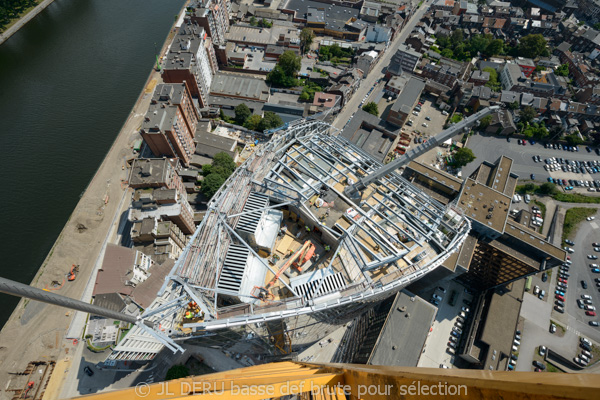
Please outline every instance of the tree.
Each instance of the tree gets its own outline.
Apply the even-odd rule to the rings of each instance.
[[[313,42],[315,36],[313,31],[309,28],[303,28],[299,36],[301,43],[301,49],[304,54]]]
[[[508,108],[512,110],[515,110],[519,108],[520,106],[519,102],[518,101],[514,101],[514,102],[508,104]]]
[[[263,18],[258,22],[258,26],[268,28],[272,27],[272,23],[268,21],[264,18]]]
[[[539,189],[540,193],[548,195],[552,195],[557,193],[558,192],[555,184],[549,182],[545,182],[547,183],[542,184]]]
[[[295,77],[301,67],[301,57],[294,52],[290,50],[283,53],[279,58],[277,65],[281,67],[283,71],[286,75]]]
[[[472,54],[483,53],[484,51],[488,46],[490,42],[490,39],[491,35],[474,35],[471,39],[469,43]]]
[[[250,110],[246,104],[242,103],[240,104],[234,108],[235,116],[235,120],[237,124],[242,125],[245,123],[245,122],[252,114]]]
[[[454,155],[454,166],[458,167],[462,167],[465,166],[476,159],[476,158],[471,149],[467,148],[459,148]]]
[[[267,81],[279,86],[289,87],[296,86],[297,84],[296,76],[301,67],[301,57],[297,56],[295,52],[289,50],[284,52],[279,58],[277,64],[267,76]]]
[[[174,366],[170,367],[166,374],[165,380],[170,380],[184,378],[190,375],[189,369],[186,366],[182,365],[176,365]]]
[[[492,117],[491,115],[487,115],[479,121],[479,129],[483,131],[484,130],[490,125],[492,121]]]
[[[283,122],[280,116],[273,112],[268,111],[264,113],[264,117],[260,122],[258,126],[258,131],[263,131],[279,127],[283,125]]]
[[[519,114],[520,118],[520,121],[526,124],[530,123],[536,116],[537,114],[536,110],[532,107],[530,106],[526,106],[521,110]]]
[[[498,76],[497,72],[494,68],[490,67],[486,67],[481,70],[489,73],[489,79],[485,86],[486,86],[488,87],[494,91],[500,91],[501,87],[501,86],[498,80]]]
[[[374,102],[370,102],[363,106],[363,110],[373,115],[378,116],[379,114],[378,107],[376,103]]]
[[[578,145],[583,143],[583,141],[579,136],[577,133],[575,133],[565,136],[565,138],[567,142],[570,146],[573,146]]]
[[[455,29],[451,34],[449,39],[452,44],[452,45],[456,46],[464,42],[464,33],[462,29]]]
[[[253,26],[257,26],[257,21],[255,17],[253,16],[251,16],[250,20],[250,24]]]
[[[233,123],[234,121],[233,119],[224,114],[224,113],[223,109],[220,109],[220,118],[224,121],[228,123]]]
[[[213,168],[212,173],[214,173],[216,168],[222,168],[227,178],[235,170],[236,166],[231,156],[224,152],[218,152],[213,158],[212,166]]]
[[[245,122],[243,126],[248,129],[250,130],[257,131],[259,125],[262,119],[259,115],[254,114],[249,117]]]
[[[569,65],[565,63],[556,68],[556,74],[560,76],[564,76],[565,77],[569,75]]]
[[[314,99],[315,93],[318,92],[322,91],[322,88],[318,85],[313,82],[308,81],[303,88],[303,90],[301,94],[300,95],[300,99],[301,101],[312,102]]]
[[[488,56],[492,56],[497,55],[503,53],[504,46],[504,42],[500,39],[495,39],[490,41],[488,45],[486,47],[483,53]]]
[[[213,197],[213,196],[219,189],[222,186],[226,179],[224,176],[218,173],[210,173],[202,182],[201,190],[208,200]]]
[[[448,48],[446,48],[442,50],[441,53],[442,56],[448,58],[454,58],[454,54],[452,50]]]
[[[545,56],[549,55],[548,49],[546,48],[547,44],[546,39],[540,34],[530,34],[525,36],[519,40],[519,44],[517,48],[517,52],[519,56],[531,58],[535,58],[539,56]]]

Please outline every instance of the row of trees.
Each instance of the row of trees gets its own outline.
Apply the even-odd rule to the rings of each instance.
[[[336,43],[330,46],[319,46],[319,61],[327,61],[338,62],[343,61],[343,59],[352,57],[354,54],[354,50],[351,48],[343,48],[341,47]]]
[[[265,18],[260,19],[262,20],[257,20],[253,15],[250,19],[250,24],[253,26],[258,26],[266,28],[268,28],[272,27],[273,24],[265,19]]]
[[[18,18],[20,14],[24,11],[29,8],[37,5],[41,1],[35,0],[0,0],[0,32],[14,19]]]
[[[499,39],[494,39],[493,35],[487,34],[474,35],[468,40],[464,40],[464,34],[462,29],[456,29],[448,36],[439,34],[436,38],[436,45],[438,50],[442,56],[449,58],[463,61],[471,58],[475,56],[479,53],[485,56],[492,56],[504,53],[504,42]]]
[[[437,48],[431,48],[445,57],[462,61],[470,59],[479,54],[488,57],[505,54],[530,58],[535,58],[541,56],[548,56],[547,41],[541,34],[533,34],[527,35],[519,39],[519,44],[515,47],[506,46],[504,42],[500,39],[494,39],[493,35],[487,34],[474,35],[466,41],[462,29],[456,29],[449,35],[438,35],[436,38],[436,44]]]
[[[261,132],[270,129],[276,128],[283,125],[282,119],[276,113],[268,111],[265,112],[263,117],[253,114],[246,104],[242,103],[235,107],[234,111],[235,113],[235,117],[232,122],[245,127],[248,129]]]

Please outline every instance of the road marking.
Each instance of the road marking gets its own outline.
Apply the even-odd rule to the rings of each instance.
[[[575,329],[570,326],[567,326],[567,330],[574,332],[575,334],[579,336],[581,335],[580,331],[579,331]]]

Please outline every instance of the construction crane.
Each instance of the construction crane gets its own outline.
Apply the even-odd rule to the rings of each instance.
[[[490,106],[474,114],[451,126],[426,142],[407,152],[402,156],[362,178],[357,182],[346,187],[345,192],[348,197],[353,198],[358,198],[358,192],[363,190],[371,183],[392,172],[402,166],[407,164],[421,155],[459,133],[464,129],[469,128],[483,118],[499,110],[500,106]]]
[[[264,287],[255,286],[251,294],[254,297],[263,300],[271,299],[273,296],[269,291],[280,278],[280,277],[290,266],[294,266],[297,270],[301,271],[301,266],[309,260],[314,255],[316,248],[314,244],[308,239],[301,248],[289,258],[283,266],[279,270],[270,282]]]

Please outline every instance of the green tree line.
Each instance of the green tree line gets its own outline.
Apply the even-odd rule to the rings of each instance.
[[[20,13],[21,13],[28,8],[35,6],[39,3],[39,1],[33,0],[0,0],[0,30],[2,30],[14,19],[18,18]]]

